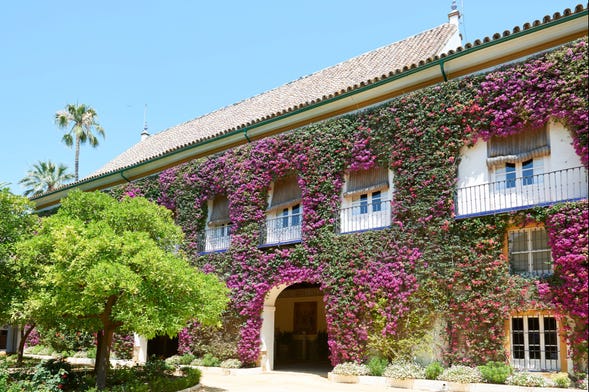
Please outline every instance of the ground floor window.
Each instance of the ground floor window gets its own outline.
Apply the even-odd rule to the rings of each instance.
[[[539,316],[520,316],[511,318],[511,351],[512,365],[517,369],[543,371],[560,370],[559,361],[559,343],[556,318],[549,316]]]

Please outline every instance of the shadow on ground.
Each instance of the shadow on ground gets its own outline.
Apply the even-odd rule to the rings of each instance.
[[[330,363],[326,361],[321,361],[313,362],[307,361],[309,362],[297,362],[289,363],[287,362],[277,363],[274,370],[284,372],[292,372],[312,374],[327,378],[327,373],[331,371],[333,367],[332,367]]]

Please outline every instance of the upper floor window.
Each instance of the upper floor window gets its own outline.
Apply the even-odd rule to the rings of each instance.
[[[376,167],[368,170],[350,172],[347,177],[343,196],[340,223],[340,232],[351,232],[386,227],[390,226],[391,221],[390,208],[390,201],[391,197],[390,190],[389,172],[387,168]]]
[[[229,213],[229,202],[227,197],[223,195],[217,195],[209,204],[210,208],[209,209],[210,212],[209,217],[205,231],[205,244],[204,251],[212,251],[228,249],[230,244],[231,227]]]
[[[383,207],[381,199],[382,199],[382,191],[377,191],[361,194],[352,198],[352,203],[355,208],[353,208],[353,214],[358,215],[378,212],[382,211]]]
[[[509,260],[512,273],[536,276],[552,273],[552,268],[551,251],[548,244],[548,236],[546,230],[542,227],[528,228],[517,230],[508,231],[508,242]]]
[[[302,214],[301,199],[302,193],[298,183],[298,179],[296,175],[291,175],[286,177],[276,180],[273,185],[271,194],[270,205],[268,210],[265,233],[266,237],[263,243],[270,244],[296,241],[301,239],[301,232]]]
[[[518,134],[503,137],[495,136],[486,141],[480,140],[472,146],[464,146],[461,151],[455,202],[455,214],[458,219],[474,216],[500,213],[531,208],[540,205],[548,205],[558,202],[586,199],[588,190],[587,179],[587,169],[582,165],[580,157],[573,150],[571,132],[561,124],[551,122],[546,127],[522,129]]]
[[[279,219],[282,228],[286,228],[290,226],[300,226],[301,222],[301,209],[300,204],[296,204],[289,207],[283,208]]]
[[[542,177],[541,175],[544,171],[544,162],[542,157],[549,155],[550,151],[546,129],[542,128],[527,129],[517,134],[506,137],[493,136],[488,142],[487,155],[487,164],[494,174],[494,179],[496,183],[495,190],[516,189],[534,184],[542,183]]]

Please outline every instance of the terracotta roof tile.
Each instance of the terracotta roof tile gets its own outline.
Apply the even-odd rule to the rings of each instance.
[[[366,85],[371,84],[412,67],[432,56],[438,55],[446,43],[457,31],[456,26],[448,23],[361,55],[273,89],[160,132],[138,143],[114,159],[89,177],[94,177],[152,159],[171,151],[263,121],[325,100]]]

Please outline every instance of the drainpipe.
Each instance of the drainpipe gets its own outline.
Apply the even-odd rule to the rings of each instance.
[[[444,82],[447,82],[448,80],[446,73],[444,69],[444,59],[440,59],[439,63],[441,72],[443,77]]]
[[[129,183],[132,182],[126,177],[125,177],[123,173],[125,172],[123,171],[122,171],[119,173],[122,178]]]
[[[249,144],[250,142],[251,144],[251,141],[247,134],[248,129],[246,128],[244,128],[243,131],[244,136]]]

